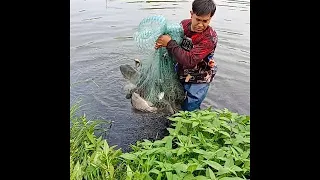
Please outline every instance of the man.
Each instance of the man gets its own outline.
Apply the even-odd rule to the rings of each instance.
[[[180,46],[176,41],[172,40],[169,35],[161,35],[156,42],[155,47],[157,49],[162,47],[166,47],[170,55],[174,57],[177,62],[176,66],[179,78],[183,85],[186,97],[182,105],[182,110],[189,111],[200,109],[200,106],[207,94],[210,84],[215,76],[217,67],[216,66],[213,57],[217,44],[217,34],[209,25],[209,24],[216,10],[216,6],[213,0],[194,0],[192,4],[191,19],[186,19],[181,21],[184,31],[185,36]]]

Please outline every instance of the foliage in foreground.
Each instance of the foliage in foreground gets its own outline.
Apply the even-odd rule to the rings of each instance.
[[[96,180],[115,179],[116,172],[115,167],[120,161],[119,157],[122,153],[121,150],[114,150],[115,147],[109,147],[109,146],[106,140],[102,139],[102,137],[97,138],[94,132],[98,129],[98,125],[105,123],[100,121],[88,121],[85,115],[81,117],[77,117],[74,115],[76,110],[79,107],[76,105],[71,108],[70,113],[70,119],[72,123],[72,126],[70,130],[70,180],[80,180],[84,179],[89,180]]]
[[[173,121],[173,128],[168,128],[169,135],[162,139],[153,142],[145,140],[132,146],[132,152],[125,153],[108,146],[108,143],[100,137],[96,138],[94,135],[94,130],[97,125],[95,122],[89,122],[83,117],[77,119],[71,118],[75,122],[71,128],[70,151],[70,179],[82,180],[83,179],[119,179],[123,180],[162,179],[174,180],[179,179],[202,179],[235,180],[246,179],[250,174],[250,117],[231,112],[227,109],[221,110],[212,110],[208,109],[192,112],[179,112],[168,119]]]

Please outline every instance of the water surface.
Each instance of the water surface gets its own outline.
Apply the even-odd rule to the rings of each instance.
[[[119,65],[131,63],[134,58],[141,58],[143,54],[136,47],[132,37],[142,19],[150,15],[160,14],[172,21],[178,22],[190,17],[191,1],[187,0],[159,0],[155,1],[123,0],[70,0],[70,80],[72,84],[70,91],[70,101],[71,105],[80,98],[82,105],[81,112],[91,119],[101,119],[114,121],[107,137],[110,144],[117,145],[125,150],[129,149],[128,145],[145,138],[158,138],[163,136],[164,131],[167,126],[167,122],[164,114],[145,114],[133,110],[129,100],[126,99],[122,89],[125,82],[119,70]],[[210,88],[207,97],[204,101],[202,107],[226,108],[241,114],[250,114],[250,2],[234,0],[216,0],[217,6],[217,11],[210,25],[217,31],[219,39],[215,55],[219,68],[215,81]]]

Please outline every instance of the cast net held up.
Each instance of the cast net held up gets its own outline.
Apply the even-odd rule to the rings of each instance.
[[[159,36],[167,34],[180,45],[184,35],[182,25],[179,23],[169,22],[165,17],[157,15],[155,16],[150,16],[143,19],[140,23],[137,31],[134,35],[134,39],[139,49],[143,53],[143,57],[141,60],[140,76],[136,79],[136,83],[138,91],[142,97],[159,107],[169,104],[171,105],[180,104],[184,97],[183,89],[178,79],[177,74],[174,67],[177,61],[167,53],[169,52],[164,48],[154,49],[155,43]],[[162,98],[158,96],[163,93],[164,97]]]

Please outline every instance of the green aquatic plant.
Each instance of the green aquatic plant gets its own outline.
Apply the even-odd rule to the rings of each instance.
[[[168,118],[173,122],[172,127],[168,127],[169,135],[159,140],[152,141],[148,140],[139,141],[134,145],[132,145],[132,151],[124,154],[120,149],[116,150],[114,146],[110,147],[105,139],[99,138],[94,133],[101,122],[97,121],[88,121],[85,116],[77,118],[73,115],[69,115],[73,123],[70,132],[70,180],[97,179],[134,180],[161,180],[165,179],[172,180],[205,179],[228,180],[234,180],[247,179],[250,175],[250,117],[245,115],[240,115],[226,109],[220,110],[205,109],[192,112],[181,111]],[[73,108],[69,111],[74,113],[76,108]]]
[[[121,166],[119,164],[120,160],[117,157],[122,154],[121,149],[115,150],[115,146],[109,147],[109,146],[106,140],[102,139],[102,136],[98,137],[94,134],[102,129],[98,126],[109,122],[103,121],[88,121],[85,115],[79,117],[74,115],[78,109],[79,105],[73,105],[70,110],[70,120],[72,124],[70,130],[70,180],[108,180],[115,179],[118,170]]]

